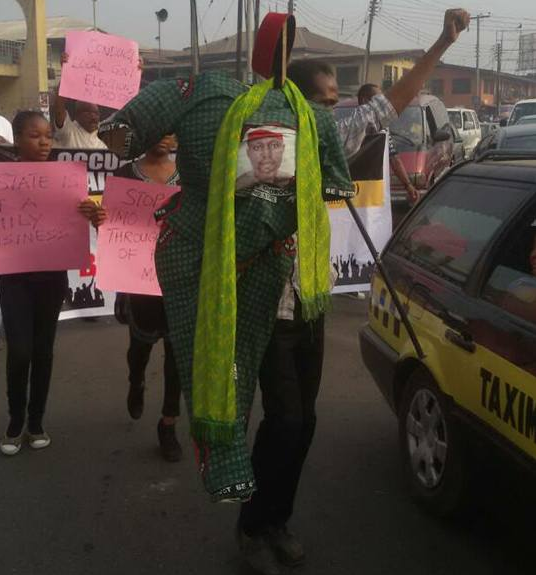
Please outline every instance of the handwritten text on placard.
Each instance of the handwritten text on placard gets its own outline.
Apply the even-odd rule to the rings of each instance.
[[[101,289],[130,293],[153,295],[161,295],[155,271],[154,251],[159,232],[159,228],[154,218],[154,212],[164,204],[168,198],[181,189],[161,184],[153,184],[125,178],[107,177],[103,203],[108,213],[108,219],[99,230],[97,249],[97,280]]]
[[[85,164],[79,163],[17,162],[13,163],[0,163],[0,274],[40,271],[64,270],[88,265],[89,245],[88,222],[77,212],[78,203],[87,196],[87,177]]]
[[[60,95],[71,99],[89,102],[116,109],[120,109],[139,92],[141,77],[141,71],[139,67],[139,58],[138,45],[133,41],[121,37],[95,32],[76,31],[66,33],[66,52],[69,60],[63,65],[60,89]]]

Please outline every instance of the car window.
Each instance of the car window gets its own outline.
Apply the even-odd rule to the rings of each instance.
[[[449,123],[449,127],[453,137],[454,142],[457,143],[463,143],[463,139],[461,137],[457,128],[451,123]]]
[[[480,180],[451,177],[445,180],[436,191],[415,213],[392,244],[392,252],[436,274],[460,285],[464,283],[490,239],[509,216],[525,199],[530,191],[512,186],[506,186],[502,183],[498,184],[490,180]]]
[[[447,112],[450,120],[454,126],[458,129],[462,129],[462,122],[461,113],[458,111],[451,111],[453,110]]]
[[[497,131],[486,134],[479,142],[476,147],[474,152],[475,158],[479,158],[483,153],[489,150],[497,149]]]
[[[397,120],[391,123],[389,127],[390,134],[395,141],[396,146],[399,151],[405,151],[413,149],[423,143],[423,115],[420,106],[408,106],[402,113]]]
[[[536,133],[532,134],[528,134],[520,136],[508,137],[504,138],[501,143],[501,148],[521,150],[536,150]]]
[[[438,129],[444,128],[445,126],[449,124],[449,118],[443,103],[438,100],[432,100],[429,105],[432,112],[435,124]]]
[[[428,127],[428,133],[433,136],[436,132],[438,130],[438,126],[436,122],[436,118],[434,117],[432,109],[428,106],[425,109],[425,116]]]
[[[475,112],[472,112],[472,115],[476,130],[480,128],[480,124],[477,116]]]
[[[536,227],[532,221],[531,225],[522,226],[503,242],[503,247],[498,256],[492,270],[491,274],[482,291],[482,298],[514,315],[536,325]]]
[[[520,104],[516,105],[513,110],[510,118],[508,124],[515,124],[521,117],[529,115],[536,115],[536,102],[527,102]]]
[[[471,113],[469,112],[463,112],[463,129],[466,130],[471,130],[475,129],[475,124]]]

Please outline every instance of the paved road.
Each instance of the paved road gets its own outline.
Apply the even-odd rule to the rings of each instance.
[[[161,397],[161,347],[156,352],[150,367],[148,400],[143,420],[130,422],[125,407],[126,384],[124,358],[127,336],[126,329],[108,318],[92,323],[77,321],[62,323],[58,334],[55,376],[47,423],[54,445],[41,453],[25,450],[12,459],[0,459],[0,574],[39,575],[221,575],[250,573],[237,555],[232,534],[237,510],[235,506],[210,504],[196,476],[185,420],[180,424],[180,437],[186,448],[186,459],[177,465],[161,461],[156,451],[156,428]],[[531,559],[534,535],[534,503],[525,499],[529,486],[503,479],[500,466],[482,465],[480,483],[489,487],[470,518],[458,523],[442,523],[423,514],[408,499],[400,469],[395,421],[361,363],[356,333],[365,320],[365,303],[340,295],[327,325],[327,348],[317,436],[306,467],[296,513],[291,527],[300,534],[308,552],[308,564],[296,572],[303,575],[350,574],[385,575],[490,575],[534,572]],[[7,421],[2,405],[0,429]],[[6,351],[0,351],[2,376]]]

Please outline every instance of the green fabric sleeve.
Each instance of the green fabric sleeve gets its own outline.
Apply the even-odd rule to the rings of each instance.
[[[316,118],[319,141],[323,196],[326,201],[342,198],[351,197],[355,196],[355,188],[351,180],[347,163],[342,145],[332,112],[323,107],[317,105],[311,104],[313,110]]]
[[[283,241],[294,233],[297,228],[296,210],[294,202],[280,202],[273,204],[262,199],[252,197],[250,198],[236,198],[235,204],[236,254],[236,262],[244,262],[256,256],[271,245],[276,240]]]
[[[187,79],[179,79],[175,78],[153,82],[146,87],[123,108],[102,124],[99,131],[103,132],[119,128],[126,128],[127,132],[123,153],[123,157],[130,159],[138,157],[168,134],[176,132],[180,120],[188,108],[190,101],[191,81]]]

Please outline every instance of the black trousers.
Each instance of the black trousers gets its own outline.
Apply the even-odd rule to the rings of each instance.
[[[250,501],[242,505],[239,522],[242,529],[250,536],[262,533],[269,527],[283,527],[292,515],[295,497],[304,462],[313,438],[316,425],[315,405],[321,379],[324,344],[324,317],[313,322],[277,320],[273,334],[262,363],[259,377],[264,411],[264,416],[257,433],[252,455],[252,460],[257,486],[257,490]]]
[[[30,424],[40,424],[44,415],[51,379],[53,360],[53,351],[58,318],[66,292],[67,284],[67,272],[48,272],[40,274],[16,274],[0,278],[0,300],[7,345],[7,392],[10,418],[21,426],[25,420],[25,413],[27,407]],[[28,380],[30,384],[30,396],[28,401]]]
[[[181,387],[178,372],[173,354],[172,346],[168,339],[164,336],[164,398],[162,410],[162,415],[166,417],[177,417],[180,413],[180,405]],[[129,380],[132,386],[143,386],[145,379],[145,373],[150,357],[151,352],[154,344],[146,342],[139,338],[130,329],[130,343],[127,355],[127,360],[129,368]]]

